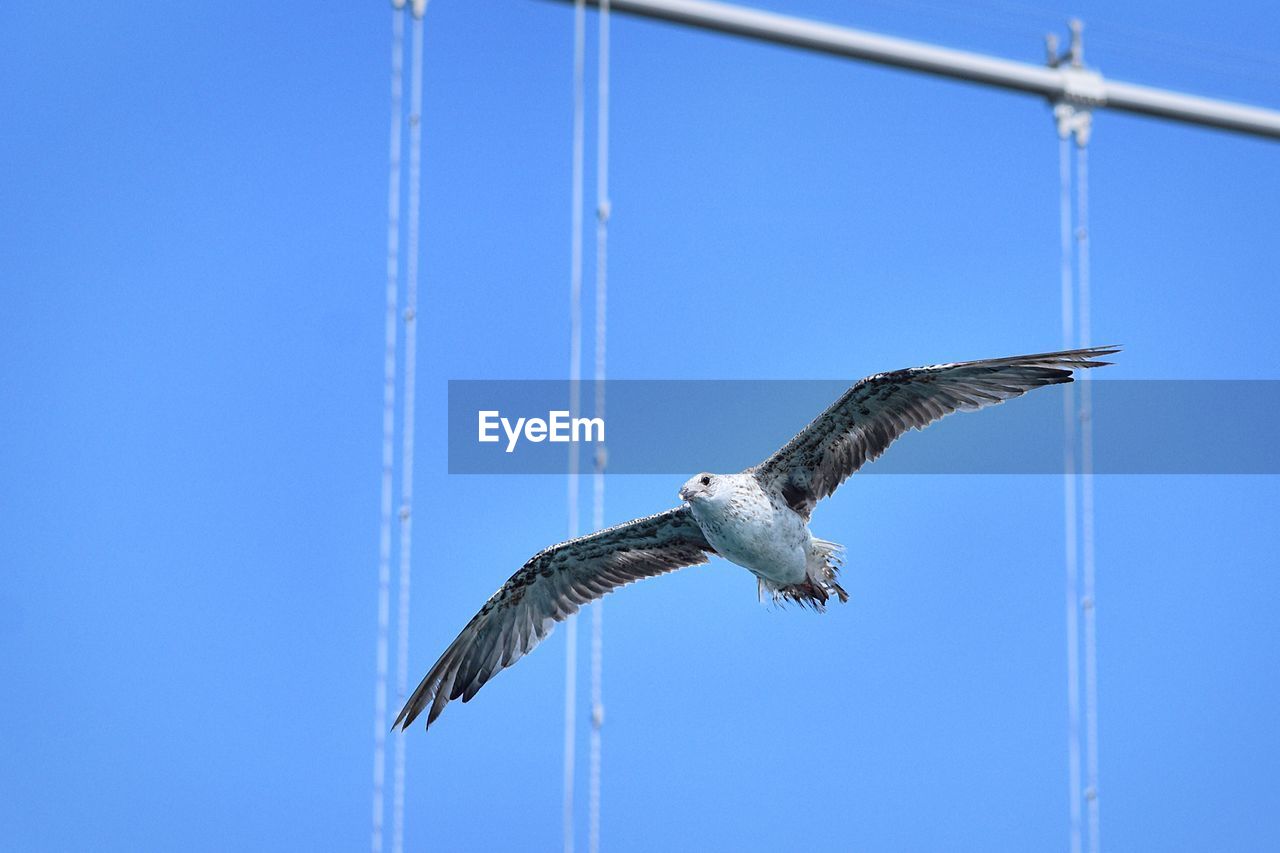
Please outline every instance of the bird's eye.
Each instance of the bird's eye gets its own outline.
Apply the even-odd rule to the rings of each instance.
[[[711,480],[710,476],[703,476],[701,479],[701,484],[705,486],[709,485]]]

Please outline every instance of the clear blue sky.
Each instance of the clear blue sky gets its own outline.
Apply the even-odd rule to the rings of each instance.
[[[368,844],[378,505],[389,18],[385,4],[8,4],[0,12],[0,423],[0,730],[0,846],[10,849],[360,849]],[[1047,476],[888,476],[857,479],[818,511],[815,529],[850,546],[849,603],[822,616],[761,608],[750,575],[725,563],[637,585],[607,599],[604,837],[607,849],[1061,849],[1067,811],[1061,479]],[[1058,346],[1056,144],[1046,106],[1026,98],[620,18],[615,41],[609,370],[629,378],[855,378],[875,370]],[[571,13],[559,3],[435,1],[429,10],[422,310],[412,664],[415,679],[510,571],[566,531],[563,478],[446,476],[444,402],[448,378],[563,378],[567,367]],[[1103,842],[1113,849],[1266,849],[1280,833],[1276,477],[1111,477],[1098,480],[1099,640]],[[1280,215],[1280,145],[1108,113],[1098,118],[1092,152],[1096,339],[1127,344],[1114,378],[1278,378],[1276,233]],[[1091,23],[1088,59],[1110,75],[1278,107],[1279,67],[1247,58],[1272,52],[1280,25],[1271,3],[1086,3],[1028,13],[1023,5],[775,0],[768,7],[1038,62],[1043,30],[1075,12]],[[560,839],[562,632],[410,745],[407,841],[412,849],[555,849]],[[616,522],[674,504],[677,478],[612,478],[606,518]],[[1187,411],[1207,429],[1230,412]]]

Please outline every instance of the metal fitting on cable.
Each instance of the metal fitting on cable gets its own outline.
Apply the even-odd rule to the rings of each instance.
[[[1058,69],[1062,77],[1063,95],[1051,101],[1060,139],[1074,137],[1076,144],[1081,147],[1087,145],[1091,131],[1092,108],[1106,105],[1106,83],[1101,74],[1084,66],[1083,24],[1078,18],[1068,22],[1071,33],[1068,49],[1060,53],[1058,35],[1051,33],[1046,36],[1046,64],[1051,68]]]
[[[1059,68],[1065,63],[1070,66],[1077,68],[1083,68],[1083,22],[1079,19],[1072,18],[1067,22],[1071,34],[1069,45],[1066,51],[1059,52],[1059,40],[1056,33],[1050,33],[1046,35],[1046,49],[1047,53],[1046,64],[1052,68]]]
[[[1076,144],[1080,147],[1087,145],[1091,132],[1092,111],[1088,106],[1069,99],[1061,99],[1054,102],[1053,109],[1059,137],[1065,139],[1074,137]]]

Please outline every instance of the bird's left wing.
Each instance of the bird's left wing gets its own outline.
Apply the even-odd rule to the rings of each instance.
[[[922,429],[939,418],[956,411],[973,411],[1008,400],[1040,386],[1071,382],[1073,370],[1107,365],[1101,358],[1119,352],[1118,346],[1081,349],[929,366],[877,374],[860,380],[778,452],[750,471],[764,487],[782,496],[794,510],[807,517],[817,501],[829,495],[860,466],[879,457],[890,444],[910,428]]]
[[[406,730],[428,706],[427,726],[434,722],[449,701],[460,698],[466,702],[499,671],[511,665],[549,635],[555,622],[562,621],[583,605],[627,583],[693,565],[705,563],[714,552],[686,505],[641,518],[552,546],[535,555],[490,598],[436,662],[407,701],[393,725]]]

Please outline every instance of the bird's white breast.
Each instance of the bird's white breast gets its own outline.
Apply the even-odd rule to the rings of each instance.
[[[750,474],[719,475],[722,480],[712,498],[691,502],[692,513],[710,543],[721,556],[779,584],[799,583],[806,578],[806,559],[811,538],[806,521],[780,501],[774,500]]]

